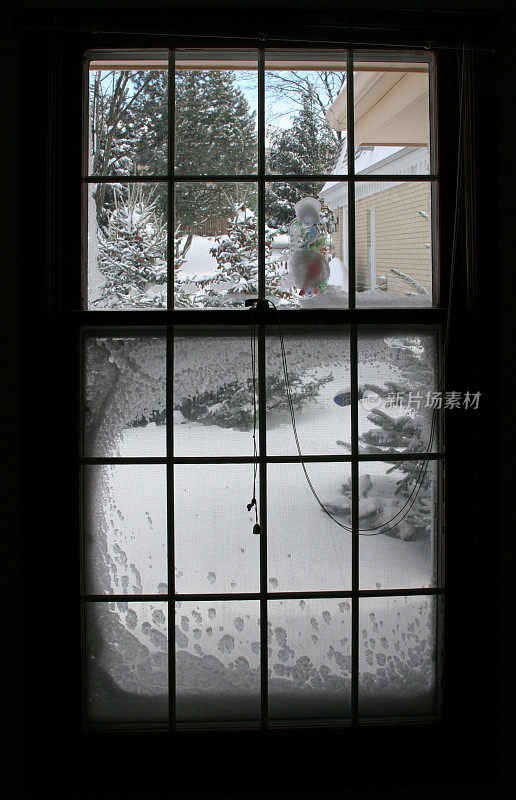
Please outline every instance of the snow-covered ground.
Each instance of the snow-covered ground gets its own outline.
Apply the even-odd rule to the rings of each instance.
[[[184,593],[259,592],[259,537],[252,535],[254,515],[246,510],[252,496],[252,466],[248,464],[219,465],[176,465],[174,475],[176,591]],[[91,501],[87,509],[86,559],[89,564],[89,592],[136,593],[167,593],[166,471],[163,465],[89,466]],[[259,603],[253,600],[177,603],[176,629],[177,719],[257,719],[259,715]],[[271,600],[269,606],[269,682],[271,718],[346,717],[350,708],[351,600]],[[89,712],[91,719],[161,720],[167,717],[167,603],[132,602],[94,605],[87,617]],[[436,607],[431,596],[362,599],[360,609],[360,711],[365,715],[431,713],[435,692]],[[268,465],[268,586],[270,591],[351,590],[351,533],[324,514],[308,486],[300,464]],[[362,588],[399,589],[434,586],[435,557],[431,541],[407,541],[384,534],[360,538],[360,584]],[[348,365],[331,364],[334,379],[323,386],[318,396],[295,414],[302,453],[347,453],[335,440],[349,441],[350,407],[339,407],[332,398],[348,384]],[[176,413],[173,427],[176,455],[251,455],[252,433],[186,421]],[[321,501],[332,509],[345,502],[342,486],[351,478],[348,464],[331,462],[307,465],[308,474]],[[120,455],[165,454],[165,426],[151,424],[125,429],[117,447]],[[296,451],[289,419],[283,411],[269,418],[267,438],[268,453],[290,455]],[[368,476],[372,486],[362,502],[402,474],[384,462],[362,463],[361,476]],[[360,434],[373,427],[362,407],[359,416]],[[396,377],[392,368],[382,367],[382,379]],[[349,517],[336,516],[338,522],[349,525]],[[326,364],[312,374],[325,373]]]
[[[194,235],[190,246],[186,254],[185,261],[182,266],[180,271],[186,275],[200,279],[212,278],[216,274],[218,267],[217,262],[214,256],[210,254],[210,249],[216,246],[215,237],[203,237]],[[186,237],[181,240],[181,245],[183,246]]]

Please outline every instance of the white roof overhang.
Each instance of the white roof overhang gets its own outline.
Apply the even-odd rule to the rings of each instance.
[[[355,121],[355,145],[429,146],[429,82],[427,69],[406,69],[410,65],[399,65],[406,68],[402,71],[359,71],[354,73]],[[326,117],[330,125],[336,130],[347,130],[347,93],[345,85],[339,95],[328,110]]]

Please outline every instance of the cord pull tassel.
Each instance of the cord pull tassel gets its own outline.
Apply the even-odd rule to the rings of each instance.
[[[253,527],[253,531],[252,531],[254,535],[260,535],[261,533],[261,528],[259,524],[257,522]]]

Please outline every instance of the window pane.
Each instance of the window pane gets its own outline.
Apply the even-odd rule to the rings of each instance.
[[[87,301],[87,310],[132,310],[161,309],[167,307],[167,184],[158,183],[106,184],[88,184]]]
[[[350,717],[351,675],[351,600],[307,599],[270,601],[268,605],[269,615],[268,651],[269,655],[269,714],[272,719],[330,719]]]
[[[351,528],[350,518],[347,514],[351,504],[351,494],[348,490],[351,472],[350,465],[346,463],[308,463],[306,469],[312,484],[322,503],[334,519],[324,513],[309,487],[301,464],[269,464],[267,468],[268,500],[268,529],[267,536],[268,558],[268,591],[340,590],[351,589],[351,532],[335,523],[334,518],[341,525]]]
[[[177,720],[182,721],[203,721],[258,720],[260,716],[260,646],[259,601],[203,602],[183,602],[176,602],[176,698]]]
[[[86,603],[84,608],[85,646],[86,715],[88,722],[166,722],[168,718],[168,617],[167,604],[159,602]]]
[[[438,466],[436,462],[406,461],[397,463],[381,462],[365,462],[360,465],[359,492],[360,561],[360,589],[372,589],[424,588],[436,585],[437,551],[439,524]]]
[[[257,170],[257,60],[256,51],[238,51],[224,50],[223,54],[199,50],[178,50],[176,56],[175,97],[175,169],[178,174],[215,175],[252,174]]]
[[[83,349],[83,455],[87,457],[157,457],[166,455],[166,431],[165,416],[166,394],[166,340],[164,336],[139,334],[135,336],[108,336],[85,335]]]
[[[369,598],[360,600],[359,701],[359,715],[366,717],[429,715],[436,713],[436,645],[437,603],[434,597],[421,596],[417,597],[397,597]]]
[[[339,159],[344,139],[341,131],[334,128],[328,114],[330,108],[345,85],[346,71],[346,57],[344,51],[267,51],[265,67],[266,170],[272,174],[330,174]]]
[[[258,294],[258,257],[257,186],[253,183],[178,183],[175,188],[174,307],[204,309],[224,307],[243,307],[247,297]]]
[[[253,496],[253,464],[218,464],[214,465],[176,465],[174,469],[176,591],[188,593],[198,593],[259,591],[259,536],[253,534],[255,519],[254,508],[248,512],[247,507]],[[256,487],[258,504],[258,485],[259,479],[257,474]]]
[[[348,306],[347,256],[347,234],[343,237],[343,225],[324,202],[323,191],[324,183],[303,181],[298,183],[272,182],[266,183],[265,211],[266,233],[265,241],[266,253],[266,295],[279,307],[323,308]]]
[[[432,305],[432,263],[431,188],[429,183],[410,182],[392,183],[377,181],[373,183],[361,182],[356,185],[356,262],[357,306],[415,307],[427,307]],[[338,215],[347,215],[347,204],[338,210]]]
[[[85,584],[87,593],[142,594],[160,593],[166,590],[167,570],[166,467],[162,465],[123,465],[84,466],[84,480],[84,538]]]
[[[96,60],[89,63],[89,74],[88,175],[166,175],[168,171],[167,156],[168,126],[168,58],[166,53],[157,53],[152,62],[126,60],[123,64],[123,54],[114,62]]]
[[[350,437],[350,407],[342,404],[341,395],[350,391],[349,364],[349,333],[345,327],[319,330],[305,326],[302,332],[289,328],[288,332],[283,334],[289,381],[300,448],[303,455],[347,454],[343,441],[348,442]],[[287,397],[278,328],[271,328],[267,341],[266,359],[267,381],[267,452],[271,455],[297,455],[297,451]]]
[[[368,454],[436,451],[439,445],[440,407],[437,368],[437,337],[433,332],[427,331],[392,329],[369,333],[364,330],[359,331],[358,342],[359,420],[359,450]]]
[[[401,62],[375,56],[364,60],[357,57],[354,63],[354,117],[355,173],[360,174],[426,174],[431,172],[430,163],[429,62],[411,61]],[[334,123],[345,130],[347,98],[344,93],[332,107]]]
[[[250,332],[238,328],[231,335],[211,330],[189,332],[184,329],[176,330],[174,345],[174,454],[182,457],[253,455],[253,381]],[[256,390],[256,401],[258,404],[258,390]]]

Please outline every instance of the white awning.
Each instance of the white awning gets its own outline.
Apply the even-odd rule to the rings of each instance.
[[[354,73],[355,123],[355,145],[376,145],[429,146],[429,79],[427,70],[421,71],[412,69],[408,71],[359,71]],[[347,130],[347,93],[345,85],[337,98],[327,111],[326,118],[334,130]]]

